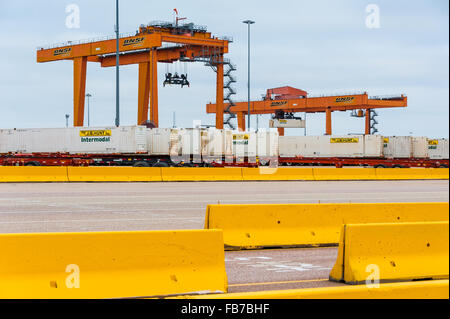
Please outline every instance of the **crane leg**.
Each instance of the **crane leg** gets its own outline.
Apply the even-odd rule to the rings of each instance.
[[[370,109],[368,109],[366,110],[365,123],[365,133],[366,135],[370,135]]]
[[[137,124],[140,125],[144,124],[148,119],[148,113],[150,93],[150,88],[149,84],[150,80],[150,62],[139,63],[139,71],[138,104],[138,115]]]
[[[86,86],[86,77],[87,61],[87,57],[75,57],[74,60],[74,101],[73,124],[76,128],[77,127],[83,126],[84,122],[85,92]]]
[[[242,112],[237,112],[238,127],[239,131],[245,131],[245,114]]]
[[[224,121],[223,122],[224,106],[224,99],[223,95],[224,85],[224,68],[223,63],[218,63],[217,66],[217,74],[216,95],[216,129],[223,129]]]
[[[150,121],[157,127],[159,127],[158,106],[158,93],[157,70],[157,50],[153,48],[150,52],[150,80],[149,85],[151,93],[150,94]]]
[[[278,131],[279,136],[284,136],[285,130],[284,128],[280,127],[279,126]]]
[[[330,108],[327,108],[326,113],[326,135],[332,135],[332,112]]]

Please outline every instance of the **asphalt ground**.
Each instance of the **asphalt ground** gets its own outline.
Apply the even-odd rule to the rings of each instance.
[[[331,181],[247,182],[190,182],[150,183],[16,183],[0,184],[0,233],[61,232],[152,230],[185,229],[203,229],[206,204],[269,203],[306,203],[391,202],[449,202],[449,185],[447,180],[408,181]],[[337,248],[325,248],[260,250],[226,252],[226,265],[230,292],[254,291],[333,286],[341,284],[328,281],[328,275],[336,260]]]
[[[276,290],[306,288],[325,287],[343,285],[343,284],[328,281],[328,276],[337,258],[337,248],[304,248],[300,249],[287,249],[265,250],[226,252],[226,256],[225,260],[229,285],[229,292],[246,292],[268,290]]]
[[[203,229],[207,204],[270,203],[322,203],[375,202],[449,202],[449,185],[447,180],[427,180],[425,181],[364,181],[246,182],[199,182],[135,183],[16,183],[0,184],[0,233],[59,232],[148,230]]]

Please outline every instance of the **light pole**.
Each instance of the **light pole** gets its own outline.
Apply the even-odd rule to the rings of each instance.
[[[173,128],[176,128],[176,113],[174,110],[173,115]]]
[[[70,114],[69,116],[69,114],[65,114],[66,124],[66,128],[68,128],[69,123],[68,122]]]
[[[307,112],[305,112],[304,119],[305,123],[304,132],[304,136],[308,135],[307,134],[306,122]]]
[[[118,127],[120,123],[119,102],[119,0],[116,0],[116,25],[115,29],[116,35],[116,112],[115,125]]]
[[[246,20],[242,22],[248,25],[248,130],[250,130],[250,87],[250,25],[255,23],[255,22],[250,20]]]
[[[87,95],[86,93],[87,101],[87,112],[88,128],[90,125],[90,102],[89,104],[90,100],[90,96],[91,98],[92,96],[89,92]]]

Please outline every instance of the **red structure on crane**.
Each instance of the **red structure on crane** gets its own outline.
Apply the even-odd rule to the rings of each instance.
[[[264,100],[280,100],[291,99],[306,98],[307,96],[307,92],[303,90],[294,88],[290,86],[285,86],[283,87],[268,89],[266,94]]]

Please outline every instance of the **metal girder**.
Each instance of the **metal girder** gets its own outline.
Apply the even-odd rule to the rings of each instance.
[[[379,108],[384,108],[407,107],[407,97],[403,95],[395,98],[386,99],[378,98],[369,98],[367,93],[361,94],[336,96],[308,97],[296,99],[251,101],[250,103],[250,110],[252,114],[274,114],[278,111],[287,112],[326,113],[326,134],[332,135],[332,112],[337,111],[360,110],[367,110]],[[248,114],[248,102],[236,102],[234,106],[226,103],[220,109],[227,109],[231,112],[239,114]],[[207,113],[216,113],[219,108],[216,104],[211,103],[206,106]]]

